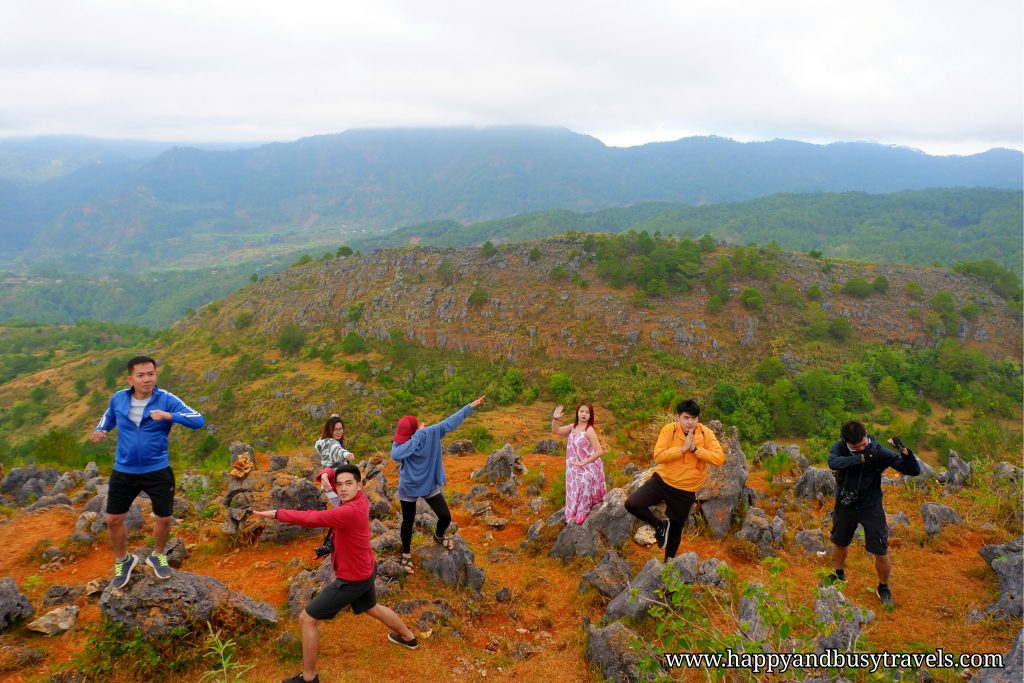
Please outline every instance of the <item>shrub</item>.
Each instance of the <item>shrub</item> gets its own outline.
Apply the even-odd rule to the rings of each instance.
[[[721,382],[716,384],[712,392],[711,401],[712,405],[718,409],[724,415],[730,415],[735,412],[739,405],[739,391],[735,386],[729,383]]]
[[[350,304],[347,309],[346,316],[347,321],[352,322],[356,322],[361,319],[364,311],[365,305],[364,303]]]
[[[856,298],[867,298],[874,290],[871,284],[864,278],[859,276],[850,279],[844,283],[841,290],[843,293]]]
[[[474,424],[463,430],[463,437],[472,441],[477,452],[485,453],[490,452],[495,443],[495,438],[493,434],[482,425]]]
[[[352,256],[354,252],[350,247],[342,245],[344,246],[339,247],[336,253],[336,257],[345,257]]]
[[[753,288],[745,288],[740,294],[740,301],[748,310],[757,311],[761,310],[763,307],[763,300],[757,289]]]
[[[883,294],[887,293],[889,289],[890,285],[889,281],[884,275],[880,275],[876,277],[872,283],[872,288],[877,292]]]
[[[286,355],[293,355],[302,349],[306,342],[306,334],[298,324],[293,322],[289,322],[282,327],[278,337],[278,348]]]
[[[908,281],[904,287],[904,293],[911,299],[915,301],[921,301],[924,297],[924,291],[922,286],[916,281]]]
[[[819,302],[824,300],[824,293],[821,288],[816,285],[812,285],[807,288],[806,293],[807,298],[812,301]]]
[[[754,376],[757,381],[767,386],[772,384],[778,379],[785,376],[786,368],[782,361],[776,357],[768,357],[759,362],[754,371]]]
[[[550,270],[548,274],[550,278],[556,281],[563,281],[569,278],[568,272],[564,266],[560,265],[556,265]]]
[[[497,252],[496,248],[491,241],[487,240],[481,248],[480,252],[483,257],[488,258],[494,256]]]
[[[342,342],[342,351],[347,354],[366,352],[367,346],[364,338],[353,330],[347,333]]]
[[[848,319],[844,316],[838,316],[829,322],[828,327],[828,335],[831,337],[840,341],[844,341],[849,338],[852,332],[852,327]]]
[[[489,296],[487,290],[479,286],[475,286],[468,298],[468,305],[475,307],[479,307],[488,302]]]
[[[246,311],[242,311],[237,314],[234,319],[234,327],[238,330],[246,329],[252,322],[254,316],[252,312]]]
[[[540,259],[542,254],[541,250],[537,247],[533,247],[529,252],[528,257],[529,262],[535,262]]]
[[[567,404],[571,403],[575,392],[575,387],[573,382],[569,376],[561,372],[554,372],[549,379],[549,389],[556,401],[563,404]]]
[[[305,265],[312,262],[314,260],[309,254],[303,254],[297,261],[293,263],[291,267],[297,267]]]

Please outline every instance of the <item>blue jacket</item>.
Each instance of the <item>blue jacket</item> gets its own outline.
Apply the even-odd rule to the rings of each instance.
[[[442,437],[457,428],[474,410],[469,404],[441,422],[417,430],[405,444],[392,443],[391,457],[400,464],[399,487],[399,496],[406,498],[424,497],[447,481],[443,465],[441,442]]]
[[[206,422],[201,414],[188,406],[172,393],[155,386],[149,401],[144,408],[141,423],[138,427],[129,418],[133,388],[129,387],[112,395],[108,408],[95,428],[108,432],[116,426],[118,433],[114,470],[130,474],[143,474],[169,468],[168,437],[172,424],[177,423],[193,429],[201,428]],[[162,410],[172,414],[172,420],[155,420],[150,417],[152,410]]]
[[[844,440],[837,441],[831,448],[828,459],[828,466],[839,473],[837,477],[837,501],[845,490],[857,491],[858,497],[852,509],[865,509],[876,505],[881,506],[882,498],[881,479],[883,471],[890,467],[907,476],[918,476],[922,472],[916,457],[910,449],[907,456],[883,446],[872,435],[868,435],[869,443],[864,452],[863,463],[861,454],[852,452]]]

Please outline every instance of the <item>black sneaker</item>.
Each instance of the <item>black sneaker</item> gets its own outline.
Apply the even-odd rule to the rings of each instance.
[[[129,553],[124,561],[120,562],[115,562],[114,575],[110,585],[112,589],[121,589],[128,583],[133,569],[140,563],[138,559],[134,554]]]
[[[308,681],[303,678],[302,671],[294,676],[282,680],[281,683],[319,683],[319,677],[317,673],[314,678]]]
[[[158,554],[154,553],[149,555],[146,560],[146,564],[152,569],[156,578],[164,580],[171,578],[172,571],[166,554]]]
[[[668,533],[670,524],[670,520],[666,520],[657,527],[655,529],[655,537],[658,548],[663,549],[666,547]]]
[[[396,632],[389,632],[387,637],[390,642],[401,645],[409,649],[416,649],[418,646],[418,640],[414,637],[409,640],[405,640]]]
[[[876,592],[883,606],[888,609],[894,609],[896,605],[890,589],[888,585],[880,584],[879,585],[876,590]]]

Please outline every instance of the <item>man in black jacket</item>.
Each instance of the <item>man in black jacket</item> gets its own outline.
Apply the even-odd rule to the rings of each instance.
[[[891,564],[887,553],[888,543],[888,527],[882,503],[881,475],[889,466],[907,476],[916,476],[922,473],[916,456],[897,439],[890,439],[889,444],[899,449],[898,453],[883,446],[867,433],[864,425],[856,421],[848,421],[841,426],[841,439],[832,446],[828,459],[829,468],[837,472],[837,498],[833,514],[833,525],[830,539],[834,546],[833,558],[835,571],[830,580],[845,580],[844,567],[850,543],[859,524],[864,528],[866,551],[873,555],[879,584],[876,592],[884,606],[892,609],[895,605],[888,583],[891,571]]]

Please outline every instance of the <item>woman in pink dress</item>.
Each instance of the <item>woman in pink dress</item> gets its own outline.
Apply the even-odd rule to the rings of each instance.
[[[555,408],[552,419],[551,431],[555,434],[568,437],[566,456],[566,472],[565,481],[566,501],[564,513],[567,524],[574,520],[578,524],[582,524],[593,507],[602,502],[607,490],[601,457],[603,450],[594,427],[594,412],[591,403],[583,401],[578,405],[573,425],[561,425],[557,423],[563,415],[563,406],[559,405]]]

